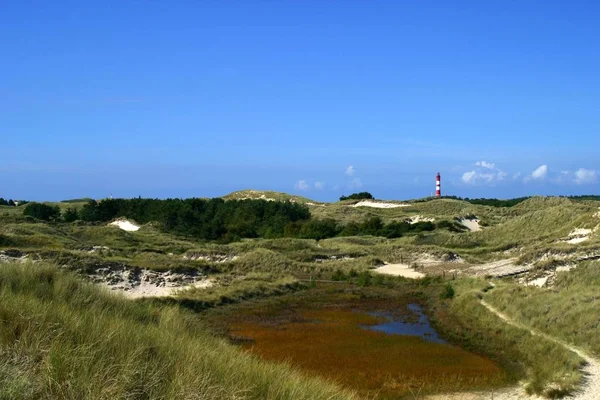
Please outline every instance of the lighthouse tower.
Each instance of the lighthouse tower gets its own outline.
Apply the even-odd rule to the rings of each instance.
[[[440,181],[441,177],[439,172],[438,171],[436,178],[436,197],[441,197],[441,186]]]

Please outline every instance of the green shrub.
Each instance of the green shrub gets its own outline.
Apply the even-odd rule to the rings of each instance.
[[[454,298],[455,293],[454,289],[450,283],[447,283],[444,287],[444,288],[440,296],[443,299],[450,299]]]
[[[357,285],[362,287],[369,286],[371,285],[372,281],[372,277],[370,273],[366,271],[365,271],[361,273],[360,273],[357,279]]]
[[[353,200],[374,199],[373,195],[368,192],[358,192],[360,193],[355,193],[348,196],[343,195],[340,197],[340,201],[349,200]]]
[[[28,204],[23,211],[23,215],[32,217],[40,220],[49,221],[54,221],[59,219],[60,215],[60,208],[57,206],[50,206],[46,204],[33,202]]]
[[[72,222],[76,221],[79,217],[77,209],[70,207],[71,208],[67,208],[63,214],[63,220],[66,222]]]
[[[337,268],[333,274],[331,279],[335,281],[343,281],[347,280],[347,276],[344,273],[344,272]]]

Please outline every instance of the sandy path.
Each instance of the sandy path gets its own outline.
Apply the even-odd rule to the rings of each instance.
[[[401,203],[402,204],[396,203],[377,202],[373,201],[361,201],[351,206],[354,207],[361,207],[382,208],[390,208],[409,207],[410,205],[411,204]]]
[[[528,330],[532,335],[539,336],[556,343],[575,353],[583,359],[587,364],[584,369],[586,380],[580,391],[571,396],[567,396],[566,399],[583,400],[596,400],[600,399],[600,361],[588,355],[583,351],[560,340],[546,334],[530,328],[515,321],[483,300],[479,301],[485,308],[499,317],[505,322],[518,328]],[[486,399],[503,400],[514,400],[519,399],[536,400],[546,399],[536,395],[529,396],[522,387],[511,387],[498,390],[499,391],[479,392],[453,393],[427,396],[427,400],[482,400]],[[494,283],[490,282],[491,287],[495,287]]]
[[[556,343],[575,353],[587,362],[588,365],[583,369],[586,376],[586,382],[579,392],[566,398],[581,400],[596,400],[600,399],[600,362],[588,355],[583,351],[558,339],[518,323],[483,300],[481,300],[481,304],[491,312],[495,314],[505,322],[518,328],[528,330],[533,336],[539,336]],[[523,393],[521,398],[531,398]],[[502,397],[498,397],[500,400]]]
[[[425,277],[426,275],[420,272],[416,271],[408,265],[404,264],[388,264],[381,267],[374,269],[373,272],[384,274],[397,276],[401,276],[412,279],[417,279]]]

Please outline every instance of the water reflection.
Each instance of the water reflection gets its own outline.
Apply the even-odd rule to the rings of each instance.
[[[362,326],[366,329],[383,332],[387,334],[418,336],[426,341],[445,344],[446,343],[431,326],[427,316],[418,304],[409,304],[408,308],[418,318],[418,322],[414,323],[410,322],[406,322],[398,319],[394,319],[391,314],[385,313],[368,313],[371,315],[385,318],[386,322],[375,325],[368,325]]]

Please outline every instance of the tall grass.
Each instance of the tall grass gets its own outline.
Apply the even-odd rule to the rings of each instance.
[[[494,299],[497,289],[490,290],[488,295],[483,294],[487,284],[483,280],[465,279],[456,280],[453,286],[456,291],[456,298],[450,302],[448,314],[438,313],[437,317],[446,334],[472,348],[482,351],[501,362],[519,375],[528,392],[544,395],[548,397],[560,397],[575,390],[582,382],[581,368],[584,362],[580,357],[558,344],[538,336],[533,336],[528,330],[515,327],[506,323],[479,303],[479,298],[483,296],[487,299]],[[524,321],[525,327],[530,325]]]
[[[521,323],[529,325],[550,335],[560,338],[564,341],[585,349],[596,356],[600,356],[600,336],[598,330],[600,323],[600,295],[597,290],[600,285],[600,262],[585,262],[579,264],[576,269],[558,274],[553,289],[521,286],[508,284],[500,286],[488,295],[489,302]]]
[[[207,333],[194,314],[184,312],[172,307],[133,302],[104,292],[51,265],[27,264],[23,265],[3,265],[0,272],[0,398],[6,399],[116,399],[350,399],[352,395],[323,380],[306,377],[285,365],[264,362],[244,353]]]

